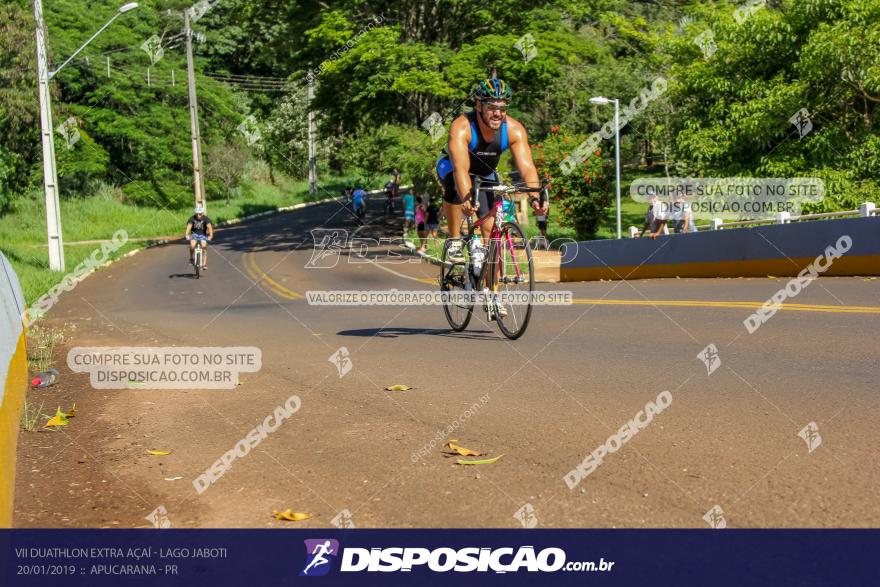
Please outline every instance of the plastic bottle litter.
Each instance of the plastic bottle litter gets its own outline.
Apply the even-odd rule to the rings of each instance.
[[[50,368],[48,371],[39,373],[32,379],[31,383],[32,387],[41,388],[49,387],[57,382],[60,373],[54,368]]]

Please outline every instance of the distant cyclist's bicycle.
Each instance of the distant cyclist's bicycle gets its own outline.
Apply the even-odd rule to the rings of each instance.
[[[466,262],[454,262],[448,259],[448,248],[453,239],[446,239],[441,261],[440,289],[448,297],[444,302],[444,312],[452,329],[457,332],[463,331],[469,323],[476,303],[483,303],[490,320],[494,320],[503,334],[510,339],[517,339],[526,331],[531,315],[531,293],[534,288],[534,269],[531,248],[523,230],[516,222],[507,220],[503,212],[503,199],[512,199],[513,194],[525,192],[541,193],[542,201],[548,201],[547,181],[542,181],[542,187],[528,187],[501,185],[482,186],[479,178],[474,178],[474,193],[489,192],[493,194],[493,211],[475,222],[467,216],[467,234],[462,237],[462,252]],[[493,214],[495,222],[489,238],[488,253],[475,245],[475,231]],[[484,300],[477,300],[479,293]]]
[[[194,275],[195,279],[199,279],[203,263],[203,250],[200,243],[208,240],[206,235],[198,235],[194,234],[190,236],[190,240],[197,240],[196,245],[192,255],[192,259],[194,270]]]

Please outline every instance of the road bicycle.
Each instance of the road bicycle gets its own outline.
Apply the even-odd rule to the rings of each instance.
[[[456,239],[447,239],[444,245],[441,261],[440,289],[446,297],[444,301],[444,312],[452,329],[457,332],[463,331],[469,324],[476,303],[483,303],[490,320],[494,320],[503,334],[510,339],[516,339],[523,335],[529,323],[532,309],[531,294],[534,288],[534,267],[531,248],[523,230],[516,222],[507,219],[503,211],[503,201],[523,192],[541,193],[541,201],[549,201],[547,182],[542,180],[542,187],[511,186],[502,184],[483,186],[479,178],[474,178],[474,193],[479,195],[480,189],[493,195],[492,211],[475,222],[467,216],[467,232],[461,237],[464,262],[454,262],[448,258],[449,245]],[[480,262],[482,253],[473,241],[480,233],[475,233],[491,216],[495,220],[484,259]]]
[[[203,263],[203,250],[201,246],[201,241],[207,241],[207,237],[203,235],[191,235],[190,240],[197,240],[196,245],[192,255],[192,261],[194,269],[194,275],[195,279],[199,279]]]

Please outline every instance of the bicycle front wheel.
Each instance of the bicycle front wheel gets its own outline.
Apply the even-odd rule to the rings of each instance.
[[[486,285],[498,300],[494,303],[493,314],[501,332],[509,339],[517,339],[524,333],[529,323],[532,309],[531,295],[534,288],[534,271],[532,253],[528,240],[518,224],[512,222],[502,225],[499,239],[491,241],[489,254],[490,264],[486,269]]]
[[[453,239],[447,239],[444,244],[441,262],[440,288],[442,292],[448,295],[460,295],[466,292],[474,293],[469,270],[469,263],[454,263],[448,259],[448,248]],[[473,313],[473,303],[460,300],[447,300],[443,306],[447,320],[453,330],[457,332],[463,331],[469,323]],[[463,253],[467,259],[468,252],[467,247],[463,247]]]

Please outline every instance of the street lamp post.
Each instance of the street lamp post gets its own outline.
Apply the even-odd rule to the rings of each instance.
[[[46,33],[43,18],[42,0],[34,0],[34,10],[36,29],[36,37],[42,150],[43,154],[44,188],[45,195],[50,271],[64,271],[65,267],[59,201],[56,162],[55,157],[49,81],[66,65],[119,16],[137,7],[135,2],[124,4],[113,17],[54,71],[49,71],[46,47]]]
[[[620,141],[619,106],[619,100],[600,97],[591,98],[590,102],[596,104],[608,104],[613,102],[615,107],[615,155],[616,177],[616,211],[617,233],[617,239],[622,239],[621,212],[621,200]]]

